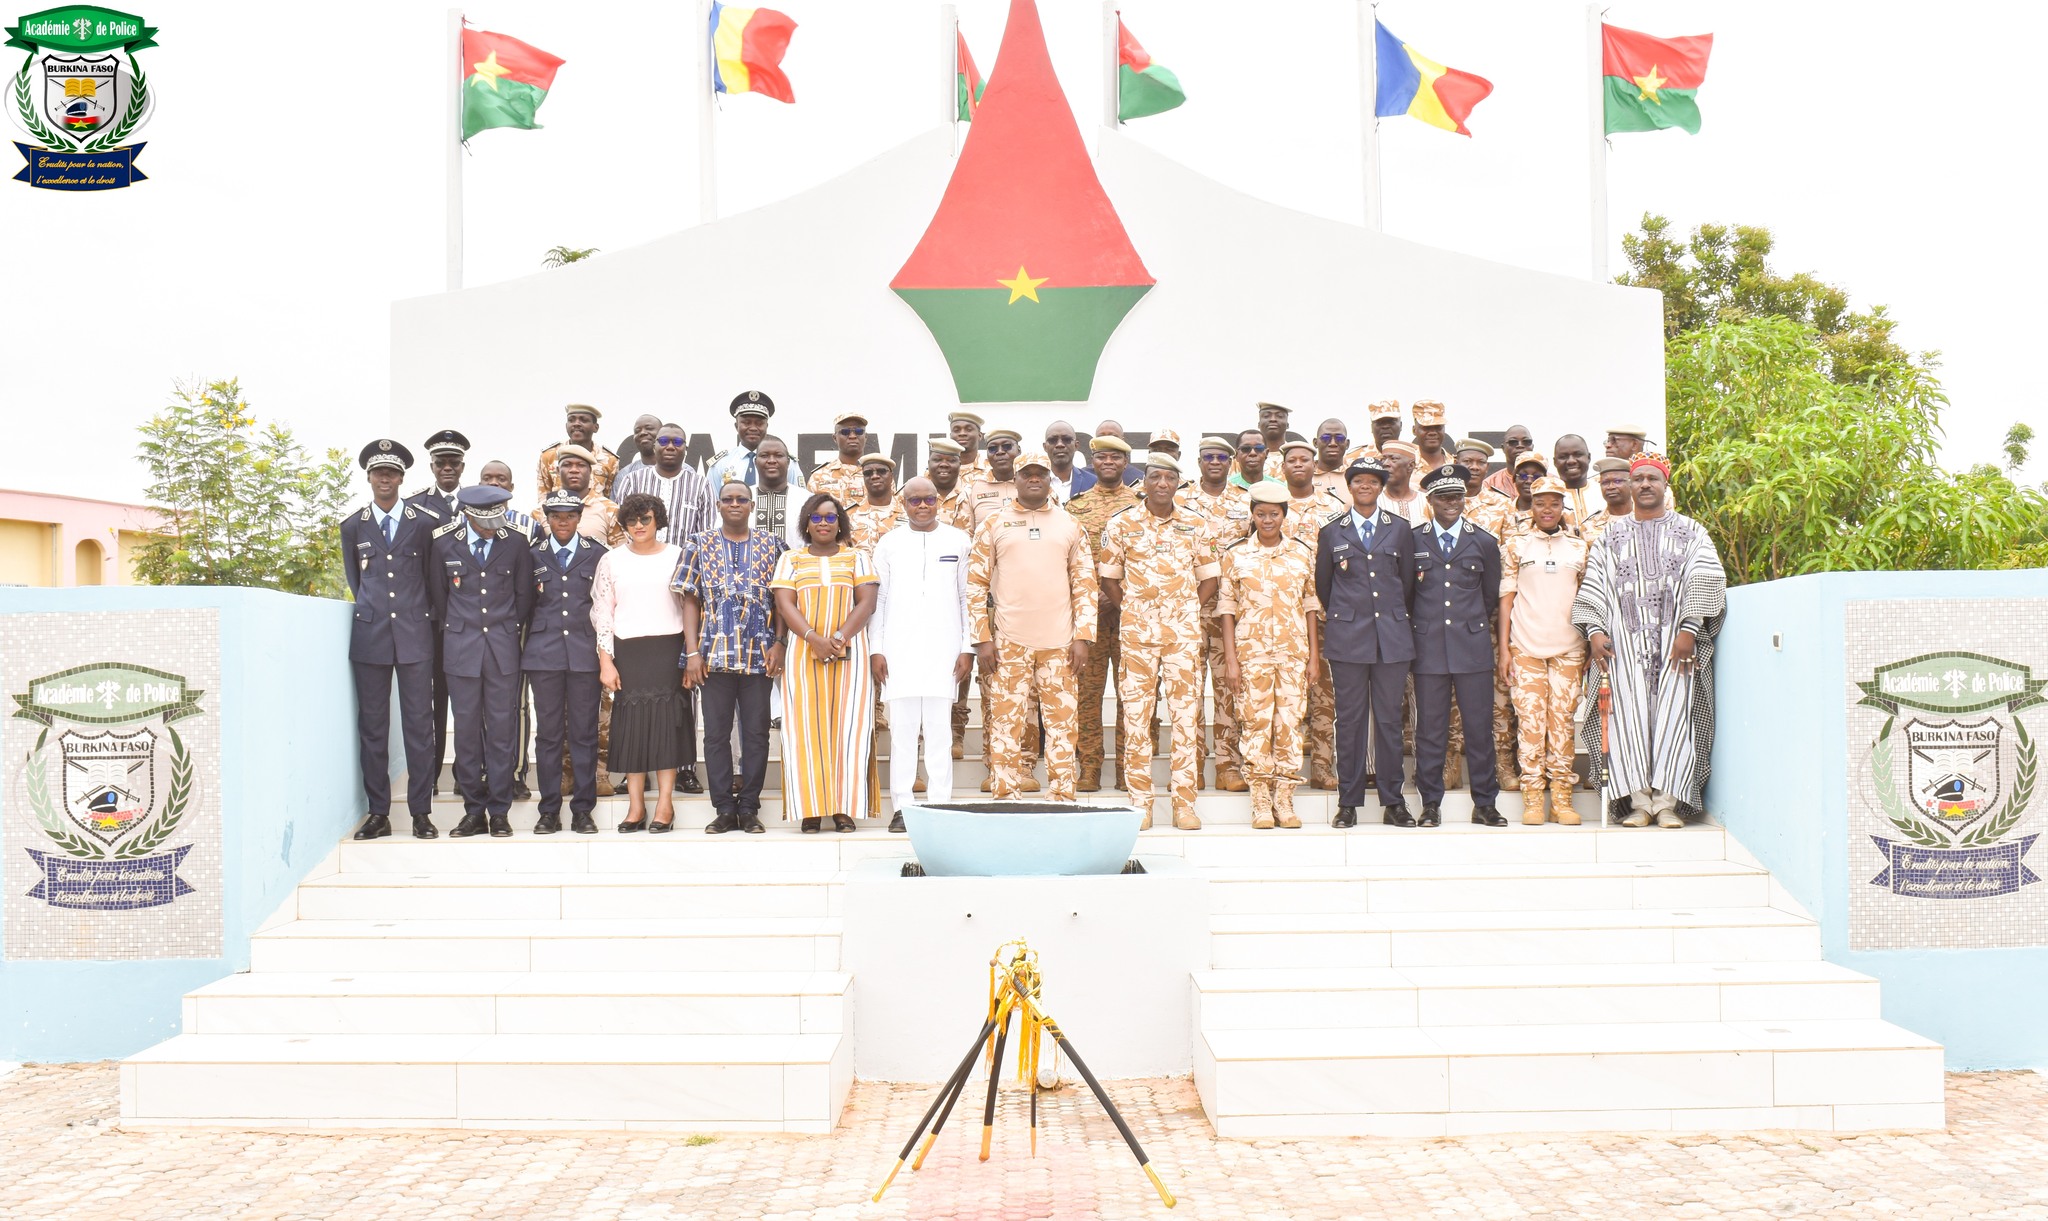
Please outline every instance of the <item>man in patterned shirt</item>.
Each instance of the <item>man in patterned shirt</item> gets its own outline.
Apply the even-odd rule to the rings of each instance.
[[[1115,607],[1098,597],[1095,642],[1076,683],[1079,708],[1077,727],[1078,792],[1100,791],[1104,757],[1103,701],[1111,665],[1122,673],[1118,612]],[[1136,502],[1122,480],[1131,449],[1121,436],[1099,434],[1090,441],[1091,467],[1096,482],[1067,501],[1065,508],[1083,528],[1091,558],[1099,557],[1102,533],[1111,518]],[[1115,732],[1115,750],[1120,760],[1123,752],[1122,703],[1120,692],[1117,697],[1118,719]]]
[[[1255,536],[1234,542],[1222,551],[1217,609],[1225,651],[1223,687],[1238,702],[1236,721],[1247,767],[1255,828],[1300,828],[1292,800],[1302,751],[1301,726],[1309,673],[1320,669],[1314,547],[1286,531],[1288,492],[1264,482],[1251,490]]]
[[[683,598],[684,645],[682,683],[686,689],[702,689],[707,782],[716,815],[705,831],[715,834],[736,830],[757,834],[765,830],[759,820],[760,797],[767,770],[771,690],[783,664],[784,644],[769,588],[778,558],[788,547],[779,536],[753,527],[754,495],[746,484],[732,480],[720,487],[717,504],[721,527],[689,538],[671,587]],[[740,727],[740,778],[735,785],[731,741],[736,714]]]
[[[1201,606],[1213,593],[1219,572],[1211,531],[1205,523],[1173,502],[1181,476],[1178,463],[1163,454],[1148,457],[1143,502],[1113,517],[1103,533],[1098,574],[1109,602],[1119,608],[1123,670],[1119,685],[1123,697],[1124,785],[1131,804],[1145,813],[1143,826],[1149,826],[1153,792],[1149,753],[1142,748],[1156,700],[1164,699],[1171,733],[1171,797],[1175,827],[1187,831],[1201,828],[1195,809],[1200,708]]]

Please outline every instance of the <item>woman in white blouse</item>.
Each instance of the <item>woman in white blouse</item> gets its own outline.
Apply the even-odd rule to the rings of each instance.
[[[656,496],[635,493],[619,506],[617,519],[629,541],[600,558],[594,581],[591,617],[597,640],[601,684],[615,694],[606,770],[628,776],[629,817],[617,825],[618,832],[664,833],[673,829],[675,772],[683,759],[684,692],[679,679],[684,639],[680,597],[669,587],[681,555],[679,547],[659,541],[659,531],[667,525],[665,505]],[[655,773],[658,799],[651,821],[645,807],[646,776]]]

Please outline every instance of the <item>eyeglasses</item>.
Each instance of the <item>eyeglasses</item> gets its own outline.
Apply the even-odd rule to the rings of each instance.
[[[903,498],[905,505],[909,507],[936,506],[939,502],[939,498],[933,494],[929,496],[907,496]]]
[[[863,425],[853,427],[842,427],[837,430],[837,436],[851,438],[864,436],[867,430]]]
[[[1073,444],[1077,442],[1077,436],[1073,434],[1049,434],[1043,439],[1047,445],[1062,444]]]
[[[1199,456],[1199,461],[1208,463],[1227,462],[1232,458],[1230,454],[1212,450],[1205,450]]]
[[[1016,450],[1016,443],[1006,440],[987,442],[986,448],[988,453],[1007,452]]]
[[[812,513],[808,519],[811,524],[836,524],[840,517],[835,513]]]
[[[742,506],[750,505],[753,499],[748,496],[727,496],[720,498],[719,503],[723,505]]]
[[[680,448],[686,446],[687,440],[684,436],[657,436],[654,443],[657,447],[672,448]]]
[[[1343,433],[1326,433],[1321,435],[1316,439],[1323,444],[1341,444],[1348,441],[1348,435]]]
[[[1246,454],[1255,453],[1265,453],[1267,448],[1263,443],[1251,443],[1249,444],[1241,444],[1238,448],[1238,452]]]

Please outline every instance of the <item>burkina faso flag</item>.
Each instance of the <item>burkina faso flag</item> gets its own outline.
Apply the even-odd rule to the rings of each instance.
[[[463,113],[462,118],[463,140],[467,141],[479,131],[495,127],[538,128],[535,116],[564,60],[509,36],[491,32],[465,29],[462,34]]]
[[[1012,0],[1003,41],[952,177],[928,228],[890,286],[924,321],[948,361],[961,402],[1086,400],[1100,355],[1121,320],[1154,283],[1102,188],[1052,68],[1034,0]]]

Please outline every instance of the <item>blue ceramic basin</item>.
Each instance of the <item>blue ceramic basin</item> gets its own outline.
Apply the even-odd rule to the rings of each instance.
[[[1131,858],[1141,819],[1140,812],[1126,806],[1050,802],[988,801],[905,806],[902,811],[918,864],[929,876],[1027,876],[1119,874]]]

